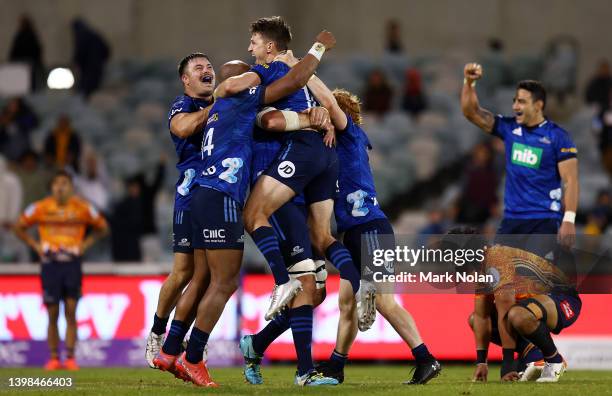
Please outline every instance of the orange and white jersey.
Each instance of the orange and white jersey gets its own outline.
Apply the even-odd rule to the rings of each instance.
[[[88,226],[100,229],[106,227],[106,221],[91,204],[80,198],[72,196],[65,205],[61,205],[52,197],[47,197],[28,206],[19,219],[19,225],[26,227],[37,225],[42,248],[47,253],[54,253],[63,252],[77,256],[81,256],[81,246]]]

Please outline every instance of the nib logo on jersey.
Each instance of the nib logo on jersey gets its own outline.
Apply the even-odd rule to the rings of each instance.
[[[215,230],[204,229],[202,233],[205,241],[211,243],[209,242],[218,243],[222,243],[226,242],[226,230],[222,228],[220,229],[213,229]]]
[[[541,162],[542,152],[541,148],[534,147],[517,143],[512,144],[512,162],[513,164],[530,168],[537,169],[539,168]]]

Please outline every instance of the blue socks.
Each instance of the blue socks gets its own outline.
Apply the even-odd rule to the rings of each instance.
[[[289,282],[289,277],[280,249],[278,239],[272,227],[267,226],[263,226],[258,228],[251,233],[251,236],[260,251],[266,259],[274,277],[276,285],[280,285]]]
[[[158,317],[156,313],[154,316],[153,325],[151,331],[152,332],[157,335],[161,335],[165,333],[167,324],[169,317],[163,318]]]
[[[183,340],[189,328],[183,321],[173,320],[169,331],[163,346],[162,351],[167,354],[174,355],[178,355],[180,352],[180,347]]]
[[[351,283],[353,289],[353,293],[356,294],[360,286],[360,275],[355,266],[348,250],[339,242],[335,241],[326,249],[325,254],[334,266],[339,270],[341,278],[347,280]]]
[[[259,355],[263,355],[265,351],[273,341],[288,329],[290,328],[290,321],[288,317],[287,310],[277,316],[271,321],[258,333],[252,336],[253,350]]]
[[[304,305],[289,310],[289,321],[292,332],[298,363],[298,375],[302,376],[310,371],[314,368],[311,351],[312,341],[313,313],[313,305]]]
[[[201,330],[196,327],[194,327],[192,331],[186,351],[186,359],[189,363],[196,364],[203,360],[203,354],[204,350],[209,338],[209,334]]]
[[[329,360],[331,365],[338,370],[343,370],[346,362],[348,358],[348,355],[342,354],[338,352],[334,349],[334,350],[331,355]]]
[[[434,359],[433,357],[428,350],[428,349],[424,343],[421,343],[421,344],[411,350],[414,357],[417,363],[422,363],[430,361]]]

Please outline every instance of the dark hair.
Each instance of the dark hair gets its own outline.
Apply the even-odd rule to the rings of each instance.
[[[178,73],[181,78],[184,73],[185,69],[190,61],[197,58],[204,58],[208,60],[208,61],[212,63],[210,59],[206,54],[199,52],[195,52],[188,55],[181,60],[178,66]]]
[[[57,178],[61,177],[67,177],[72,185],[73,180],[72,176],[68,171],[61,169],[62,170],[57,170],[54,174],[51,180],[51,185]]]
[[[277,50],[284,51],[288,49],[288,46],[292,39],[290,28],[286,22],[279,16],[269,17],[261,18],[252,23],[251,22],[250,30],[251,34],[259,33],[267,39],[274,42]]]
[[[517,90],[519,89],[523,89],[531,93],[533,102],[542,101],[543,103],[542,109],[544,109],[546,105],[546,92],[544,87],[541,82],[534,80],[524,80],[519,82],[517,86]]]

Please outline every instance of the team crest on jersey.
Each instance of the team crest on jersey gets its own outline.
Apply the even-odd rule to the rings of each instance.
[[[551,143],[551,141],[545,136],[539,139],[539,140],[541,143],[550,145]]]
[[[207,123],[208,124],[212,123],[213,122],[218,121],[219,118],[218,113],[214,113],[213,115],[208,118]]]
[[[289,178],[293,176],[295,172],[295,165],[290,161],[283,161],[278,165],[277,170],[277,171],[281,177],[285,178]]]

